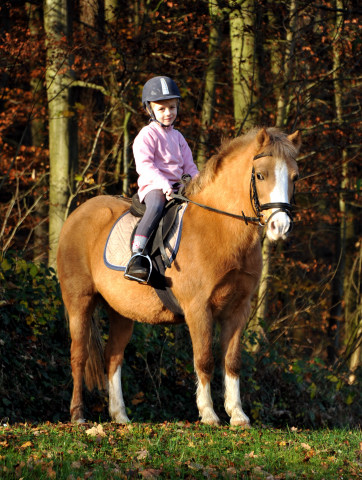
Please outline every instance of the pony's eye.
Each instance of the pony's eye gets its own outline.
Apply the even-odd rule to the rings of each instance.
[[[256,176],[258,180],[264,180],[264,176],[260,173],[257,173]]]
[[[299,179],[299,175],[298,174],[294,174],[292,177],[292,181],[295,182]]]

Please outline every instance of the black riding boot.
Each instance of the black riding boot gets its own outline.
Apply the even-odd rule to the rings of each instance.
[[[138,281],[142,283],[147,283],[150,275],[150,271],[151,267],[149,257],[140,253],[134,253],[128,263],[125,273],[125,278],[132,280]]]

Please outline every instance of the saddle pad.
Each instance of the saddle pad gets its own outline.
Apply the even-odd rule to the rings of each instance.
[[[104,262],[107,267],[116,270],[125,271],[128,262],[132,254],[130,248],[131,240],[131,236],[136,225],[140,219],[134,216],[128,211],[117,219],[110,232],[104,250]],[[176,219],[167,237],[164,241],[165,249],[171,264],[175,258],[178,250],[181,237],[182,223],[183,216],[188,204],[183,204],[180,208],[177,213]]]

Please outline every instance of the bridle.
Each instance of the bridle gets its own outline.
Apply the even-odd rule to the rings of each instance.
[[[214,208],[194,201],[180,193],[174,193],[171,195],[173,199],[180,200],[184,202],[191,203],[209,211],[221,214],[244,221],[247,226],[249,222],[260,226],[265,227],[274,215],[280,212],[286,213],[290,219],[290,225],[287,233],[292,229],[293,225],[293,214],[292,216],[293,204],[282,202],[273,202],[262,204],[260,204],[256,186],[255,173],[255,169],[253,166],[250,183],[250,201],[256,216],[254,217],[246,216],[242,210],[242,215],[235,214]],[[263,224],[261,220],[264,216],[263,211],[266,210],[273,209],[277,209],[268,218]],[[274,156],[270,153],[262,153],[253,157],[253,160],[268,156]],[[294,192],[293,190],[292,201],[294,204]]]
[[[254,210],[255,214],[260,218],[264,215],[262,213],[263,210],[276,209],[268,218],[265,224],[261,224],[264,226],[270,221],[272,217],[278,213],[282,212],[287,214],[290,219],[290,225],[287,233],[289,233],[293,227],[293,204],[295,204],[295,185],[294,187],[292,197],[292,203],[278,202],[273,202],[262,204],[260,204],[256,187],[255,174],[255,169],[253,165],[250,186],[250,200]],[[253,157],[253,161],[259,158],[270,156],[274,156],[270,153],[262,153]]]

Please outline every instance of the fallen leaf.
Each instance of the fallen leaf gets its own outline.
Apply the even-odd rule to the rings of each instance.
[[[138,460],[142,460],[146,458],[149,454],[150,453],[146,450],[141,450],[135,453],[136,457]]]
[[[98,425],[93,427],[87,430],[86,429],[86,434],[94,437],[99,436],[103,437],[106,436],[106,433],[105,433],[101,424]]]
[[[159,478],[159,476],[161,472],[161,470],[155,469],[145,469],[147,470],[140,471],[139,474],[140,475],[144,478],[151,478],[149,479]]]
[[[257,458],[258,456],[259,455],[255,455],[254,452],[255,451],[251,451],[249,454],[245,454],[245,458]]]
[[[305,443],[301,443],[301,447],[305,450],[311,450],[311,446]]]
[[[315,451],[312,449],[307,451],[305,457],[304,456],[303,462],[307,462],[315,455]]]
[[[20,448],[23,449],[25,449],[32,446],[32,443],[29,441],[25,442],[23,445],[22,444]]]
[[[81,468],[82,464],[80,461],[74,461],[73,463],[72,461],[71,467],[75,469],[77,469]]]
[[[57,471],[53,470],[52,466],[49,466],[47,469],[47,474],[49,478],[56,478],[56,472]]]
[[[274,479],[273,475],[268,472],[264,471],[261,467],[258,466],[253,469],[254,476],[255,475],[257,475],[257,478],[262,478],[266,480],[274,480]]]

